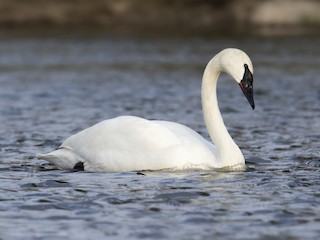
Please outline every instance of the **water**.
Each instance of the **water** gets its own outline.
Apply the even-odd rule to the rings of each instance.
[[[195,38],[179,39],[149,39],[101,36],[87,37],[41,37],[1,36],[0,41],[0,114],[1,123],[0,136],[0,239],[97,239],[101,238],[120,239],[128,238],[179,239],[318,239],[320,235],[320,143],[320,98],[319,63],[320,47],[318,38],[256,39],[199,39]],[[247,160],[247,170],[243,172],[158,172],[90,173],[57,170],[43,161],[35,159],[36,154],[50,151],[58,146],[66,137],[99,121],[120,115],[135,115],[151,119],[160,119],[180,122],[200,132],[203,136],[208,137],[203,121],[200,102],[200,82],[204,66],[214,53],[231,46],[241,48],[251,56],[255,67],[254,81],[256,109],[252,110],[236,83],[224,76],[218,83],[220,106],[227,126],[231,134],[241,148]]]

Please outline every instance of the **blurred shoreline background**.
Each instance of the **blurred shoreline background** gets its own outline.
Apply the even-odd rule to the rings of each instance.
[[[318,34],[320,26],[320,1],[310,0],[266,0],[262,1],[248,0],[142,0],[28,0],[21,1],[16,0],[0,0],[0,29],[1,33],[14,32],[30,32],[41,31],[48,32],[52,31],[75,32],[97,32],[108,33],[149,34],[161,35],[166,34],[188,34],[219,35],[223,34],[234,35],[254,35],[261,36]]]

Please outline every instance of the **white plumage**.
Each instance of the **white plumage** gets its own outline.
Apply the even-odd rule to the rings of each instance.
[[[251,75],[252,69],[252,64],[249,58],[243,51],[236,49],[225,49],[214,57],[208,64],[203,75],[202,90],[202,102],[205,122],[212,140],[216,146],[206,140],[195,131],[183,125],[177,123],[164,121],[152,121],[132,116],[123,116],[103,121],[66,139],[59,149],[50,153],[38,156],[38,158],[46,160],[62,169],[72,169],[78,162],[82,162],[85,171],[101,171],[106,172],[144,170],[160,170],[165,169],[176,170],[225,168],[244,169],[244,158],[240,150],[229,134],[223,122],[218,106],[216,94],[216,84],[220,72],[226,72],[236,80],[244,91],[245,87],[241,82],[246,74],[245,65],[249,66],[248,69]]]

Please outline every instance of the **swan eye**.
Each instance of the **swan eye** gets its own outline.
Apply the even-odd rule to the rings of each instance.
[[[244,64],[245,71],[243,77],[242,81],[241,82],[243,87],[248,88],[252,88],[253,80],[253,76],[249,69],[247,64]]]
[[[253,76],[249,69],[247,64],[244,64],[245,71],[243,77],[243,78],[239,84],[241,89],[248,100],[253,109],[254,109],[255,104],[254,106],[253,93]]]

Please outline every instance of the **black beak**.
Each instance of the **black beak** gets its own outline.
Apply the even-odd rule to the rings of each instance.
[[[247,64],[244,64],[245,72],[243,78],[240,83],[240,87],[250,104],[253,110],[255,107],[255,105],[253,97],[253,76],[249,69]]]

